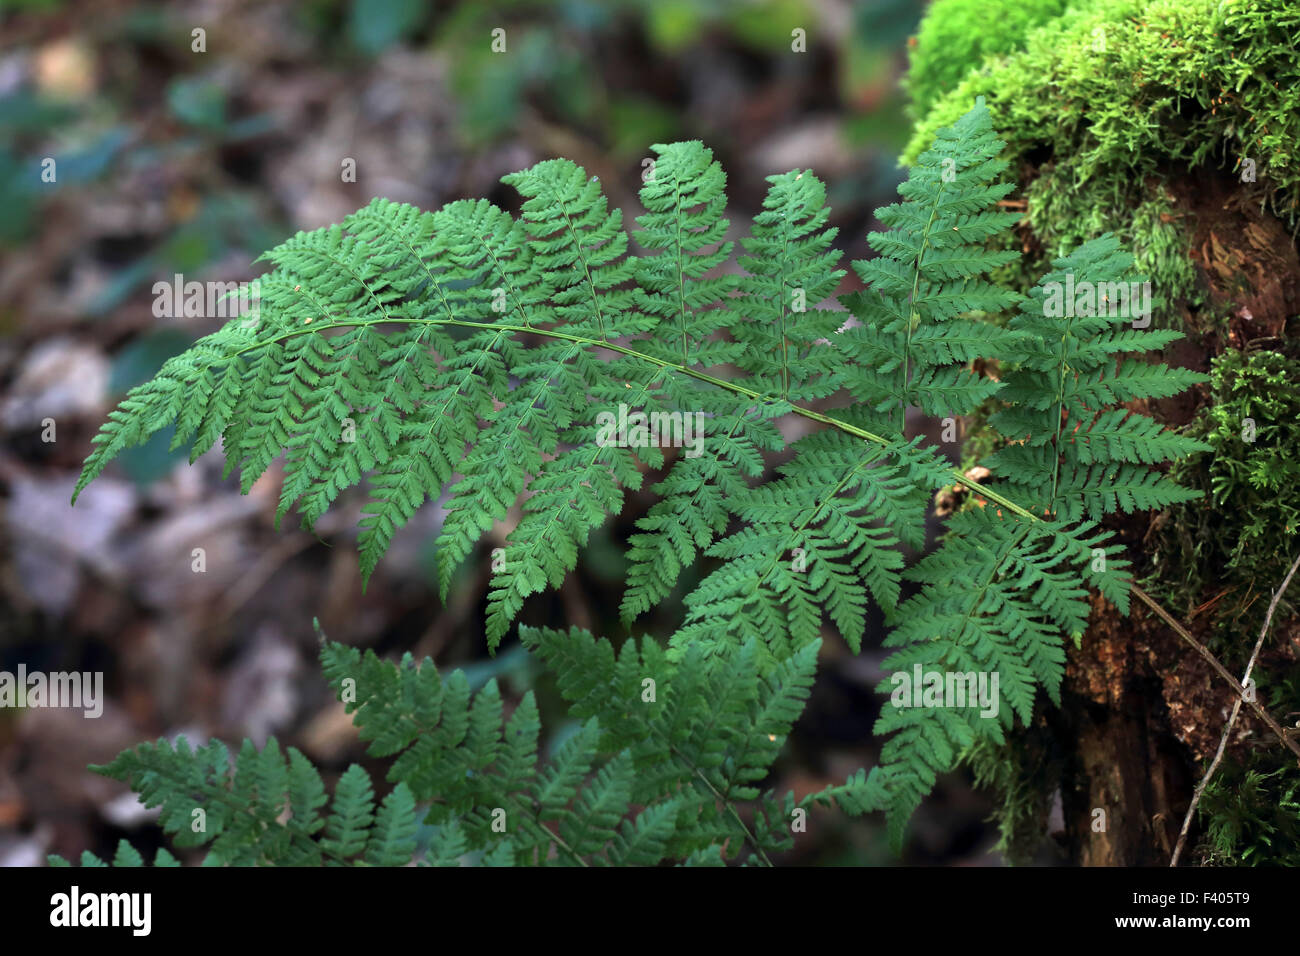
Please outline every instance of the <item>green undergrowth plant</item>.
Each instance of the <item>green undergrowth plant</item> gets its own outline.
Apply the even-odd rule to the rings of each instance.
[[[439,829],[425,859],[521,863],[765,862],[791,844],[798,820],[819,802],[853,813],[884,810],[897,848],[914,807],[969,748],[1029,719],[1038,692],[1057,699],[1068,642],[1085,630],[1090,586],[1127,611],[1127,561],[1099,523],[1110,514],[1161,508],[1196,495],[1163,478],[1157,465],[1204,447],[1124,408],[1126,401],[1175,395],[1201,377],[1144,360],[1181,333],[1133,326],[1116,295],[1142,279],[1114,237],[1099,237],[1060,259],[1028,298],[988,279],[1016,254],[988,248],[1017,218],[996,205],[1012,190],[987,108],[980,101],[921,153],[869,241],[878,257],[852,264],[867,290],[835,299],[841,272],[822,183],[807,169],[771,176],[769,193],[737,251],[726,238],[724,171],[700,142],[659,145],[631,234],[593,176],[562,158],[504,178],[524,197],[519,219],[484,201],[460,200],[432,213],[378,199],[336,226],[298,235],[268,253],[258,316],[232,319],[129,394],[95,439],[77,493],[120,451],[170,426],[194,459],[218,442],[245,490],[283,456],[282,516],[295,507],[308,527],[352,487],[366,485],[358,543],[366,577],[422,502],[446,496],[446,519],[436,541],[444,597],[460,564],[478,557],[485,534],[523,503],[494,562],[485,618],[489,649],[506,639],[529,596],[562,584],[590,538],[652,470],[661,476],[631,542],[622,614],[629,627],[705,557],[715,566],[687,596],[683,625],[664,640],[599,641],[582,631],[520,628],[521,641],[551,668],[583,729],[545,764],[536,763],[536,709],[527,697],[508,716],[494,684],[470,699],[465,679],[325,645],[324,669],[378,756],[394,757],[383,803],[357,770],[343,776],[327,816],[319,776],[297,755],[244,747],[231,769],[221,744],[193,751],[161,742],[130,751],[102,769],[139,790],[181,845],[209,844],[213,862],[394,862],[416,853],[411,830],[420,818]],[[880,765],[800,801],[759,790],[806,697],[820,643],[833,634],[858,651],[872,603],[890,622]],[[992,400],[1005,446],[987,461],[995,480],[982,484],[952,470],[935,447],[905,435],[906,409],[957,418]],[[957,479],[973,491],[933,553],[907,569],[899,545],[921,547],[932,494]],[[929,678],[902,702],[898,680],[914,673],[969,676],[972,699],[935,707]],[[777,420],[794,414],[820,426],[787,445]],[[194,809],[210,805],[206,835],[185,831]],[[976,674],[996,682],[991,700],[974,701]],[[760,481],[774,453],[784,459],[772,480]],[[999,362],[999,379],[975,370]]]

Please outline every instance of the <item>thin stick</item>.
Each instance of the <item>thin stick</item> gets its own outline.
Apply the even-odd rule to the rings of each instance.
[[[1135,583],[1130,585],[1132,593],[1146,604],[1185,641],[1190,644],[1235,691],[1239,699],[1243,699],[1245,692],[1241,683],[1223,666],[1221,662],[1160,605]],[[1264,722],[1283,744],[1300,758],[1300,747],[1267,712],[1254,700],[1245,701],[1260,720]]]
[[[1212,762],[1195,790],[1181,829],[1169,866],[1176,867],[1184,847],[1196,808],[1222,758],[1240,710],[1242,698],[1239,694],[1234,701],[1233,707]],[[1300,556],[1298,556],[1271,601],[1262,628],[1247,665],[1242,683],[1248,682],[1279,602],[1300,565]]]

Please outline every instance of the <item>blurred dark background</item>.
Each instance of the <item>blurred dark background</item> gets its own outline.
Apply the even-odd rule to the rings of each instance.
[[[140,741],[166,735],[280,738],[336,774],[363,754],[353,729],[316,669],[313,615],[332,638],[392,654],[431,655],[440,668],[465,667],[476,686],[496,675],[509,695],[536,686],[553,743],[569,730],[556,694],[512,641],[489,659],[481,630],[491,539],[469,563],[444,607],[437,596],[430,551],[442,513],[427,505],[399,536],[363,595],[354,543],[360,499],[346,496],[312,533],[272,526],[280,477],[275,467],[244,497],[221,473],[219,450],[189,467],[164,436],[126,454],[69,509],[70,491],[96,428],[127,389],[223,320],[154,317],[154,282],[251,280],[258,254],[291,234],[335,222],[378,195],[432,209],[457,198],[485,196],[514,213],[519,202],[499,177],[559,154],[586,166],[630,219],[650,143],[701,138],[728,170],[733,233],[743,229],[760,206],[767,174],[811,166],[827,183],[845,256],[864,258],[872,208],[890,201],[902,174],[895,159],[909,129],[898,84],[922,0],[625,0],[618,2],[421,3],[416,0],[215,0],[159,4],[92,0],[0,0],[0,612],[0,670],[103,671],[108,701],[97,721],[70,710],[0,710],[0,865],[38,865],[46,854],[110,853],[122,835],[147,850],[161,838],[130,792],[84,769]],[[813,699],[767,785],[801,794],[871,763],[879,651],[854,655],[828,643]],[[617,640],[627,635],[617,616],[626,535],[648,503],[634,494],[624,515],[604,528],[562,590],[530,601],[523,621],[587,627]],[[990,798],[954,775],[918,815],[903,863],[996,865]],[[893,864],[879,818],[853,821],[831,814],[815,818],[786,863]],[[680,603],[671,600],[635,628],[664,636],[680,621]],[[492,53],[492,30],[505,30],[506,52]],[[793,30],[805,30],[806,52],[792,51]],[[196,573],[190,554],[201,546],[207,569]],[[56,181],[43,181],[44,159],[55,159]],[[55,422],[55,441],[41,440],[47,418]]]

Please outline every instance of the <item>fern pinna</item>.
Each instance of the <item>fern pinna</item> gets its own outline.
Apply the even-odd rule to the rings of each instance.
[[[368,483],[359,535],[362,571],[369,577],[397,531],[427,499],[447,498],[436,550],[443,598],[487,531],[522,500],[522,513],[494,562],[485,627],[494,650],[531,594],[562,584],[593,529],[620,510],[648,467],[662,473],[630,542],[622,615],[627,625],[673,592],[683,570],[706,556],[717,564],[685,598],[686,620],[666,643],[626,641],[621,651],[584,633],[521,629],[523,642],[553,666],[583,728],[543,770],[536,765],[537,711],[528,697],[504,725],[501,697],[492,684],[471,700],[464,677],[389,665],[330,644],[322,656],[333,683],[355,682],[357,719],[376,754],[394,756],[392,802],[373,810],[368,780],[343,778],[344,822],[318,817],[324,794],[298,757],[243,755],[228,769],[223,751],[144,747],[104,768],[162,803],[237,792],[253,817],[210,837],[215,862],[385,861],[413,850],[415,807],[436,830],[431,861],[482,851],[485,863],[715,861],[718,852],[760,860],[789,845],[791,816],[817,802],[889,813],[893,841],[936,778],[977,741],[999,741],[1015,716],[1028,721],[1038,688],[1057,697],[1065,642],[1086,626],[1088,585],[1127,611],[1126,561],[1099,523],[1112,511],[1158,508],[1189,497],[1151,467],[1200,447],[1119,403],[1178,393],[1201,376],[1118,356],[1164,346],[1179,333],[1131,328],[1113,302],[1053,310],[1048,299],[1062,278],[1117,288],[1132,263],[1109,237],[1081,246],[1026,299],[988,279],[1016,255],[988,248],[1017,218],[997,208],[1011,189],[986,107],[979,102],[922,156],[868,240],[879,256],[853,265],[867,290],[834,299],[842,275],[822,183],[808,170],[778,175],[733,262],[722,167],[698,141],[657,146],[631,234],[594,179],[568,160],[550,160],[504,179],[524,196],[519,220],[484,201],[455,201],[434,214],[378,199],[337,226],[297,235],[271,251],[256,318],[239,317],[171,361],[109,416],[76,488],[78,494],[121,449],[175,423],[174,447],[190,443],[192,460],[218,441],[245,490],[283,455],[282,515],[295,506],[308,527],[350,486]],[[800,709],[828,625],[857,651],[873,601],[891,622],[889,671],[997,676],[1008,706],[886,706],[876,729],[887,736],[878,768],[798,803],[756,790]],[[951,418],[991,405],[1003,446],[986,462],[998,482],[981,487],[904,429],[907,408]],[[907,570],[901,545],[921,550],[932,493],[955,480],[972,488],[971,502],[949,520],[940,548]],[[822,426],[787,446],[777,420],[792,414]],[[775,452],[787,453],[773,480],[760,482]],[[1000,379],[975,371],[996,360]],[[642,703],[644,680],[659,689]]]

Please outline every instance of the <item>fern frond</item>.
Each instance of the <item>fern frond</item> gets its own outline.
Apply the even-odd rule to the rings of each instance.
[[[837,387],[845,356],[838,343],[841,313],[822,307],[841,278],[821,182],[807,171],[776,176],[739,261],[749,276],[713,275],[732,253],[724,237],[725,176],[699,142],[657,146],[656,176],[642,190],[646,211],[637,234],[648,254],[629,257],[619,210],[610,211],[597,182],[568,160],[551,160],[504,178],[525,196],[522,222],[483,201],[455,201],[434,214],[378,198],[336,226],[299,234],[269,252],[256,322],[234,320],[164,366],[157,379],[133,391],[109,419],[84,470],[79,490],[119,451],[177,420],[177,448],[189,441],[196,456],[221,437],[229,472],[238,469],[245,492],[283,455],[286,469],[276,518],[296,508],[309,527],[351,486],[370,482],[360,525],[361,567],[367,579],[397,532],[426,500],[447,494],[445,521],[438,535],[438,578],[443,595],[482,537],[522,499],[522,515],[497,558],[489,595],[488,641],[494,649],[530,594],[561,584],[595,527],[623,507],[624,489],[640,487],[644,467],[664,464],[661,442],[609,437],[609,421],[667,422],[676,442],[690,442],[653,490],[658,498],[631,541],[629,584],[622,610],[628,621],[666,597],[683,569],[724,532],[749,481],[763,472],[763,455],[785,447],[773,419],[793,410],[791,402],[825,396]],[[853,630],[864,597],[846,593],[833,614]],[[928,371],[916,379],[937,394],[964,387]],[[729,361],[742,371],[733,382],[700,371]],[[891,590],[878,570],[876,586]]]
[[[725,176],[707,148],[695,142],[656,146],[656,175],[644,184],[638,237],[647,254],[632,257],[619,210],[610,210],[597,181],[568,160],[552,160],[504,178],[525,197],[521,222],[483,201],[457,201],[433,214],[378,198],[336,226],[298,234],[269,252],[256,321],[236,319],[170,362],[111,415],[82,474],[81,490],[118,451],[177,421],[176,445],[200,455],[219,438],[245,492],[283,455],[285,463],[277,520],[295,508],[309,527],[350,487],[369,481],[360,524],[361,568],[368,579],[396,533],[425,501],[446,495],[445,518],[437,539],[438,579],[443,596],[484,535],[522,500],[522,514],[494,561],[487,620],[488,645],[494,650],[531,594],[562,584],[594,528],[623,508],[625,489],[639,489],[645,466],[664,466],[663,440],[610,439],[610,421],[667,422],[674,444],[688,445],[652,490],[657,498],[630,543],[628,586],[621,612],[629,621],[666,597],[685,568],[724,533],[768,453],[785,447],[773,419],[838,388],[847,357],[840,313],[823,306],[840,279],[823,184],[807,170],[775,177],[738,262],[748,275],[716,275],[733,251],[725,238]],[[819,560],[809,590],[787,581],[780,592],[800,604],[833,597],[832,618],[856,633],[869,591],[890,601],[897,588],[892,540],[916,537],[920,512],[910,508],[907,526],[882,535],[865,514],[839,515],[826,503],[805,534],[824,557],[849,555],[848,541],[820,539],[848,520],[855,541],[873,541],[867,556],[840,565]],[[988,163],[969,168],[991,140],[974,134],[957,138],[960,180],[940,210],[969,241],[982,227],[967,185],[993,175]],[[974,332],[930,351],[951,363],[920,368],[908,378],[917,390],[948,399],[985,386],[954,367],[986,339]],[[934,239],[933,282],[918,289],[937,296],[978,258],[946,239]],[[814,614],[806,605],[797,617],[796,643],[812,635]],[[732,362],[740,377],[725,381],[703,371]],[[978,298],[983,288],[964,282],[961,295]],[[888,479],[885,461],[872,478]]]
[[[473,694],[466,674],[325,643],[321,664],[374,756],[391,758],[391,790],[380,802],[365,771],[349,768],[329,796],[319,773],[299,752],[244,744],[233,764],[223,743],[144,745],[100,770],[132,783],[180,846],[209,846],[207,864],[406,864],[416,853],[419,817],[430,826],[429,864],[718,864],[725,853],[749,863],[792,846],[791,816],[823,804],[855,814],[885,808],[896,845],[911,810],[972,744],[1001,741],[1016,717],[1028,721],[1039,689],[1057,699],[1068,638],[1087,627],[1090,587],[1127,610],[1127,561],[1099,523],[1114,511],[1156,508],[1193,497],[1158,472],[1159,464],[1205,447],[1124,406],[1178,393],[1203,377],[1133,357],[1176,340],[1176,332],[1130,328],[1112,305],[1135,282],[1129,257],[1107,236],[1061,260],[1004,328],[985,319],[1022,299],[987,278],[1018,255],[989,249],[1017,217],[995,207],[1011,191],[987,109],[980,101],[924,153],[869,240],[878,257],[852,265],[868,288],[828,305],[842,276],[822,183],[807,170],[769,177],[770,188],[731,272],[724,171],[700,142],[661,144],[641,192],[637,253],[594,176],[562,158],[504,177],[524,198],[520,221],[485,201],[457,200],[433,214],[378,198],[337,225],[299,234],[267,253],[258,312],[206,336],[125,397],[94,441],[73,498],[123,449],[175,424],[174,448],[190,446],[191,461],[217,443],[246,492],[284,458],[277,521],[295,508],[310,527],[351,488],[367,483],[358,538],[364,579],[425,501],[446,499],[436,556],[443,599],[487,532],[519,515],[492,563],[485,634],[493,652],[532,594],[561,586],[593,533],[654,470],[661,473],[629,543],[625,622],[662,603],[701,554],[719,562],[686,597],[686,622],[663,646],[648,638],[619,648],[581,631],[521,630],[522,641],[551,664],[580,729],[549,759],[539,758],[540,718],[531,691],[509,713],[495,680]],[[992,703],[886,707],[876,729],[887,736],[880,767],[798,801],[759,791],[808,695],[825,623],[857,651],[873,602],[891,622],[889,667],[901,674],[992,675],[1001,681]],[[907,408],[955,418],[991,401],[1003,444],[987,462],[997,483],[976,492],[950,523],[941,548],[904,572],[904,550],[923,548],[930,495],[955,475],[936,450],[903,436]],[[793,414],[821,428],[793,442],[773,481],[752,486],[787,443],[778,420]],[[1091,308],[1055,308],[1056,284],[1079,281],[1101,289]],[[976,370],[996,360],[1000,381]]]
[[[1004,145],[994,134],[988,111],[982,101],[952,126],[940,132],[933,147],[921,156],[898,191],[903,201],[876,211],[878,217],[889,229],[867,237],[878,258],[852,263],[869,290],[843,298],[860,323],[840,334],[837,343],[854,362],[843,373],[843,381],[858,402],[873,414],[871,424],[902,434],[904,410],[913,404],[929,415],[956,416],[968,413],[999,389],[996,381],[978,376],[966,366],[974,357],[1000,354],[1007,334],[993,326],[957,317],[970,312],[998,313],[1016,301],[1015,294],[982,278],[992,270],[1017,258],[1016,252],[985,249],[986,240],[1003,233],[1018,217],[994,209],[1015,185],[995,182],[1008,164],[996,158]]]

